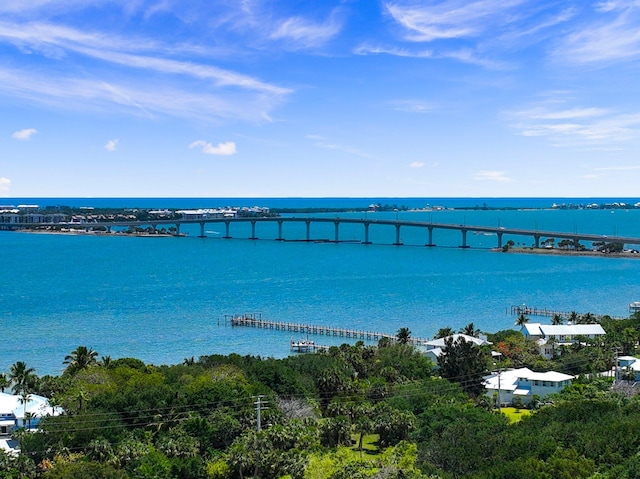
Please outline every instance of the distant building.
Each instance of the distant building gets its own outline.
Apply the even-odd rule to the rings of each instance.
[[[525,405],[531,402],[534,395],[542,399],[551,394],[560,392],[565,387],[571,384],[574,376],[552,371],[546,372],[534,372],[526,368],[520,368],[492,374],[484,378],[485,394],[491,398],[497,397],[501,405],[511,404],[518,398]]]
[[[451,338],[455,344],[461,337],[467,342],[471,342],[478,346],[492,345],[492,343],[486,340],[486,337],[482,336],[480,338],[463,334],[455,334],[453,335],[428,341],[421,343],[418,347],[422,352],[424,356],[428,357],[436,366],[438,358],[443,354],[443,350],[445,346],[445,341]]]
[[[542,355],[548,358],[552,357],[554,351],[556,346],[573,344],[585,338],[592,339],[606,335],[606,333],[600,324],[583,324],[553,325],[537,323],[526,323],[521,330],[525,338],[536,341]]]
[[[58,407],[51,407],[47,398],[38,395],[30,394],[26,404],[23,403],[21,396],[4,393],[0,393],[0,436],[11,435],[14,429],[21,427],[27,427],[36,428],[41,418],[50,415],[56,416],[62,414],[62,409]],[[31,417],[30,421],[25,418],[25,413],[30,413]]]

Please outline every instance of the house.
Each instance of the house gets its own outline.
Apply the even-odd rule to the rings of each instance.
[[[32,429],[36,428],[41,418],[50,415],[56,416],[62,414],[62,409],[58,407],[51,407],[47,398],[38,395],[30,394],[25,404],[21,396],[4,393],[0,393],[0,436],[10,435],[14,429],[21,427],[29,427]],[[31,414],[31,419],[27,416]]]
[[[619,366],[618,374],[615,376],[619,379],[626,379],[638,381],[640,380],[640,359],[632,356],[620,356],[618,359],[618,368]]]
[[[463,334],[454,334],[454,335],[423,342],[418,346],[422,351],[423,355],[429,358],[435,366],[438,364],[438,357],[442,355],[446,340],[450,338],[452,339],[454,343],[461,338],[468,342],[471,342],[478,346],[492,345],[492,343],[486,340],[486,337],[482,336],[480,338]]]
[[[579,324],[555,325],[536,323],[525,323],[521,330],[525,338],[536,341],[540,350],[540,354],[547,358],[552,358],[556,345],[570,345],[575,343],[584,338],[594,339],[605,335],[606,333],[600,324]]]
[[[574,376],[552,371],[546,372],[534,372],[526,368],[520,368],[494,373],[484,378],[485,394],[491,398],[497,397],[501,405],[510,404],[519,399],[524,404],[529,404],[535,395],[542,399],[551,394],[560,392],[565,387],[571,384]]]

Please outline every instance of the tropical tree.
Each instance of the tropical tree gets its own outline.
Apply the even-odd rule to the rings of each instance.
[[[451,336],[455,333],[454,330],[450,327],[443,327],[445,328],[440,328],[434,336],[434,339],[438,339],[446,337]]]
[[[27,418],[27,405],[28,403],[31,399],[31,394],[30,394],[25,390],[23,390],[20,395],[19,399],[18,400],[20,404],[23,404],[23,426],[27,425],[26,424]],[[29,422],[30,424],[31,417],[29,417]]]
[[[568,319],[570,323],[571,324],[578,324],[580,316],[579,315],[576,311],[571,311],[571,312]]]
[[[98,353],[92,349],[85,346],[78,346],[71,354],[66,356],[62,364],[68,365],[64,372],[73,375],[82,370],[87,368],[92,365],[97,363],[97,359]]]
[[[0,373],[0,392],[4,393],[5,389],[9,387],[11,383],[6,373]]]
[[[27,367],[26,363],[22,361],[18,361],[10,366],[9,375],[10,382],[13,384],[12,388],[14,392],[19,394],[28,389],[36,377],[35,374],[35,369]]]
[[[483,388],[483,377],[488,371],[488,366],[490,362],[490,354],[471,341],[466,341],[464,337],[460,337],[454,342],[452,336],[445,340],[445,345],[440,356],[438,358],[438,364],[440,368],[440,373],[442,377],[460,383],[463,388],[469,393],[475,396],[479,395]]]
[[[529,322],[529,318],[523,313],[521,313],[518,317],[515,323],[516,326],[523,327]]]
[[[478,337],[481,331],[480,330],[475,328],[475,326],[473,322],[471,322],[460,330],[460,333],[467,335],[467,336]]]
[[[552,325],[562,325],[564,321],[564,319],[562,315],[558,314],[554,314],[552,317],[551,322]]]
[[[402,344],[406,344],[409,343],[411,336],[411,331],[406,327],[402,327],[397,331],[396,336],[397,341]]]

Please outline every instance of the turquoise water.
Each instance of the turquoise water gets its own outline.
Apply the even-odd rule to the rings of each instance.
[[[294,333],[224,327],[224,315],[259,311],[264,319],[338,326],[393,333],[406,325],[416,337],[430,337],[443,325],[458,329],[472,321],[485,332],[512,327],[515,318],[507,313],[510,306],[519,304],[598,314],[628,315],[628,302],[640,300],[640,260],[505,254],[489,251],[497,242],[496,236],[468,235],[469,249],[460,249],[460,232],[434,231],[435,248],[426,248],[426,230],[402,228],[403,247],[389,246],[395,239],[394,227],[371,226],[371,245],[271,241],[277,236],[277,225],[258,225],[258,241],[242,239],[250,236],[250,225],[232,225],[233,240],[223,240],[223,225],[206,225],[208,238],[196,238],[199,228],[192,228],[186,238],[97,237],[0,232],[2,258],[0,308],[4,343],[0,351],[0,370],[6,370],[11,363],[23,359],[40,374],[61,372],[63,357],[80,344],[112,357],[134,356],[153,363],[175,363],[192,356],[235,353],[280,357],[289,354],[289,339],[298,339]],[[524,228],[640,237],[640,210],[567,210],[495,211],[450,210],[433,212],[398,212],[400,219]],[[341,240],[362,239],[362,225],[341,225]],[[313,238],[334,238],[334,225],[313,224]],[[291,240],[305,238],[304,225],[284,225],[284,236]],[[315,337],[319,344],[339,344],[343,339]],[[340,213],[339,217],[362,217],[364,213]],[[395,218],[395,213],[373,213],[380,217]],[[530,244],[531,239],[512,237],[514,241]],[[268,198],[250,203],[269,206]]]

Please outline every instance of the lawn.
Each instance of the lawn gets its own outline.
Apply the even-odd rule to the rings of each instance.
[[[531,415],[531,410],[525,409],[520,408],[520,409],[512,407],[504,407],[500,409],[503,415],[504,413],[509,419],[511,423],[515,423],[519,421],[524,417]]]

